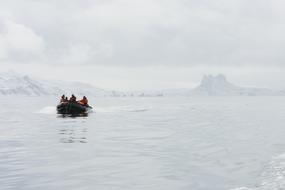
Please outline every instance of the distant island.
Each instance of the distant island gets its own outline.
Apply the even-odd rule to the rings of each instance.
[[[0,73],[0,95],[14,95],[37,96],[43,96],[52,95],[56,96],[67,93],[68,94],[73,93],[79,95],[84,95],[102,97],[153,97],[190,96],[285,96],[285,90],[274,90],[263,88],[253,88],[243,87],[237,86],[227,81],[226,77],[221,74],[216,76],[210,75],[205,75],[202,79],[200,85],[193,89],[174,89],[176,88],[170,89],[150,91],[140,91],[126,92],[105,90],[100,88],[95,87],[90,84],[79,82],[53,81],[41,80],[37,80],[30,77],[26,75],[21,75],[17,73],[13,72],[8,72],[6,73]]]

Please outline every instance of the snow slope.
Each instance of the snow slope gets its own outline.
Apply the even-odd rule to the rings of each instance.
[[[97,88],[91,85],[84,83],[76,82],[54,81],[37,80],[33,79],[28,76],[24,76],[14,72],[9,72],[5,73],[0,73],[0,95],[20,95],[35,96],[50,95],[54,95],[58,96],[62,94],[70,95],[71,94],[81,95],[96,96],[122,96],[123,93],[115,91],[108,91],[103,89]]]
[[[27,76],[21,76],[11,72],[8,73],[1,73],[0,76],[0,94],[3,95],[47,95],[49,92],[38,82],[31,79]]]

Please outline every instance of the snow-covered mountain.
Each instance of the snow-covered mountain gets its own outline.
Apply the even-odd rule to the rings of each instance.
[[[240,87],[233,84],[227,81],[225,76],[220,74],[216,76],[209,75],[205,75],[202,80],[199,86],[193,89],[171,89],[152,91],[118,92],[120,91],[110,91],[95,87],[89,84],[78,82],[55,81],[37,80],[25,75],[24,76],[13,72],[6,73],[0,73],[0,95],[24,95],[31,96],[54,95],[59,96],[62,94],[70,95],[71,94],[92,96],[103,97],[121,97],[125,96],[134,97],[151,97],[174,96],[278,96],[285,95],[285,91],[276,91],[268,89],[262,88],[254,88]]]
[[[24,76],[17,73],[11,72],[5,73],[0,73],[0,95],[20,95],[35,96],[50,95],[54,95],[58,96],[62,94],[68,94],[66,95],[74,94],[78,95],[99,96],[123,96],[124,94],[120,92],[116,91],[109,91],[101,89],[85,83],[77,82],[55,81],[36,80],[29,77],[25,75]]]
[[[1,73],[0,76],[0,94],[3,95],[44,95],[48,94],[48,91],[39,83],[31,79],[27,76],[22,76],[12,72],[7,72],[9,73]]]
[[[270,89],[262,88],[256,88],[240,87],[233,84],[227,81],[225,76],[220,74],[220,75],[215,76],[209,75],[204,76],[202,80],[200,85],[196,88],[192,90],[189,91],[189,95],[194,95],[213,96],[262,96],[285,95],[285,91],[275,91]]]
[[[233,84],[227,81],[226,77],[221,74],[216,76],[210,75],[205,75],[201,81],[200,85],[197,87],[193,89],[186,89],[188,88],[182,89],[169,89],[158,91],[151,91],[142,93],[142,92],[136,94],[140,94],[146,96],[167,96],[165,97],[172,96],[280,96],[285,95],[285,91],[275,91],[270,89],[262,88],[255,88],[241,87]]]

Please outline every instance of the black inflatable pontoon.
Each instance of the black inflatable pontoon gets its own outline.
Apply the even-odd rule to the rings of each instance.
[[[79,114],[86,113],[92,109],[92,107],[88,105],[82,105],[76,102],[64,102],[57,105],[57,113],[60,114]]]

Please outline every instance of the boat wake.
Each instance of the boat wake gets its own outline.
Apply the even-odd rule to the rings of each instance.
[[[107,113],[124,112],[145,112],[150,110],[152,108],[150,107],[142,107],[126,106],[113,106],[111,107],[96,107],[95,110],[96,112],[103,113]]]
[[[37,111],[36,113],[45,114],[56,114],[56,107],[54,106],[49,106],[45,107]]]
[[[278,190],[285,189],[285,154],[283,154],[273,158],[271,162],[265,167],[264,171],[261,175],[261,183],[252,188],[245,187],[235,188],[230,190]]]

